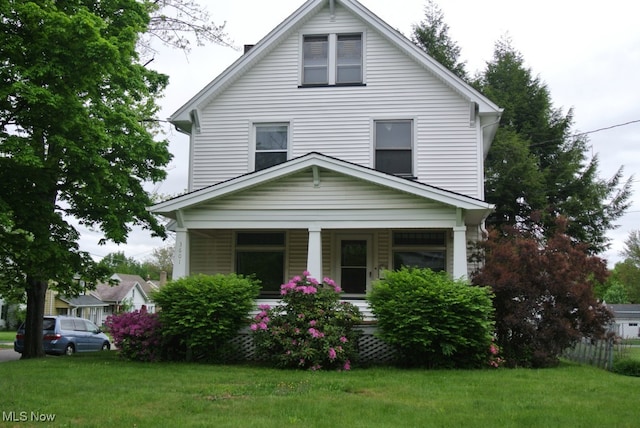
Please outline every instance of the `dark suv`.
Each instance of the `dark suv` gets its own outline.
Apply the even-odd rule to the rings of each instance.
[[[71,355],[76,352],[83,352],[105,350],[110,350],[110,344],[109,337],[102,332],[95,324],[88,320],[83,318],[60,316],[45,316],[43,320],[43,346],[45,353],[49,354],[60,355],[64,354]],[[19,353],[22,353],[24,348],[24,336],[25,330],[23,324],[18,330],[14,344],[14,350]]]

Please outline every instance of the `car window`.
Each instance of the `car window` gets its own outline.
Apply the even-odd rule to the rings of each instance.
[[[44,318],[43,321],[43,330],[54,330],[55,328],[55,319],[53,318]]]
[[[61,319],[60,321],[60,325],[62,330],[74,330],[76,329],[74,323],[72,319]]]
[[[87,331],[94,332],[98,330],[98,327],[90,321],[86,320],[85,321]]]

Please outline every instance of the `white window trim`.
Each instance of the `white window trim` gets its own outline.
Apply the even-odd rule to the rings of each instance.
[[[287,151],[286,157],[287,161],[291,159],[291,148],[292,136],[293,120],[277,118],[270,119],[249,121],[249,149],[248,172],[252,172],[255,171],[256,144],[256,130],[257,126],[280,125],[286,125],[288,129],[287,136]]]
[[[416,154],[417,146],[416,142],[417,134],[417,118],[404,116],[390,117],[382,117],[372,118],[370,122],[371,148],[370,159],[371,157],[371,168],[376,170],[376,153],[377,149],[376,144],[376,122],[385,121],[411,121],[411,151],[412,155],[411,164],[412,169],[411,173],[413,177],[417,177],[417,152]]]
[[[366,85],[366,70],[367,34],[366,29],[349,29],[345,28],[344,30],[329,32],[331,33],[299,33],[299,86],[315,87],[334,86]],[[336,84],[337,70],[337,39],[338,35],[355,35],[360,33],[362,46],[361,71],[362,74],[360,83],[350,83]],[[304,84],[304,37],[319,37],[324,36],[328,36],[328,84]]]

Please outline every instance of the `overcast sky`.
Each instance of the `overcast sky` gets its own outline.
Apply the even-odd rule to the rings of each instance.
[[[602,256],[608,260],[610,267],[621,258],[619,254],[630,231],[640,229],[640,205],[636,201],[640,194],[640,55],[640,4],[634,0],[540,0],[533,2],[506,0],[440,0],[438,4],[449,27],[449,35],[461,47],[461,59],[465,61],[470,75],[483,70],[487,61],[492,59],[494,44],[502,36],[508,33],[514,47],[522,53],[528,67],[548,85],[555,107],[574,110],[574,131],[578,133],[610,128],[589,134],[591,154],[599,157],[601,178],[609,178],[623,165],[625,178],[635,174],[633,203],[627,214],[619,221],[620,227],[608,234],[612,238],[611,249]],[[162,49],[149,66],[170,76],[170,83],[160,104],[162,108],[161,118],[166,119],[241,55],[241,51],[221,46],[212,45],[193,49],[190,54]],[[237,47],[256,43],[302,4],[305,0],[200,0],[218,24],[226,22],[226,31]],[[403,34],[410,37],[412,26],[423,19],[426,0],[361,0],[362,4]],[[102,235],[82,229],[81,249],[89,252],[98,260],[110,252],[124,251],[127,256],[142,260],[150,256],[153,249],[166,244],[143,231],[135,230],[126,245],[96,245]],[[170,166],[168,179],[159,185],[148,187],[164,194],[180,194],[187,188],[188,138],[165,126],[174,158]]]

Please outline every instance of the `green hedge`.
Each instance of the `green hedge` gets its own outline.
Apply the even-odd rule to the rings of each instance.
[[[490,288],[471,286],[462,281],[455,281],[448,277],[446,273],[436,273],[427,269],[402,268],[398,271],[387,271],[383,279],[377,281],[367,298],[378,321],[378,334],[381,339],[397,349],[401,357],[400,364],[406,366],[441,367],[479,367],[488,363],[492,355],[493,311]]]
[[[627,358],[622,358],[614,361],[612,369],[613,372],[619,374],[629,376],[640,377],[640,360],[636,360]]]
[[[168,340],[169,359],[204,360],[216,360],[229,340],[234,337],[240,328],[248,323],[249,313],[255,306],[255,301],[259,292],[259,285],[257,281],[240,275],[233,274],[225,275],[219,274],[214,276],[200,275],[183,278],[170,282],[153,295],[153,299],[160,307],[160,317],[163,335]]]

